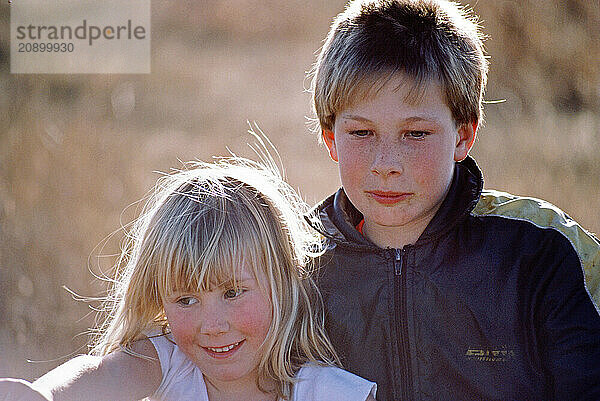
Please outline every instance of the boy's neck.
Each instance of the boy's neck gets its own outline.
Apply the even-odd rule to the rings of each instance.
[[[374,224],[369,224],[365,221],[363,228],[363,235],[380,248],[393,248],[400,249],[407,245],[414,244],[425,229],[426,225],[420,230],[408,230],[404,227],[391,227],[381,226]]]
[[[406,246],[416,243],[419,238],[435,215],[441,204],[441,200],[436,208],[420,218],[403,225],[397,226],[386,226],[375,223],[365,219],[362,229],[363,235],[380,248],[391,248],[400,249]]]

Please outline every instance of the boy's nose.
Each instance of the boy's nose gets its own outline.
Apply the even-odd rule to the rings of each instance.
[[[402,174],[403,170],[398,151],[390,146],[380,146],[376,153],[370,170],[375,174],[384,177],[400,174]]]

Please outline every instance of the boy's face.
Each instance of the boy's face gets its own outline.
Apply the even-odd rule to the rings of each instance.
[[[324,131],[323,135],[333,160],[338,162],[342,184],[351,202],[364,216],[363,233],[379,246],[399,247],[416,241],[438,209],[448,190],[453,174],[455,161],[463,160],[472,146],[475,136],[476,124],[457,127],[449,109],[444,101],[441,85],[430,81],[419,101],[407,103],[408,85],[413,82],[399,73],[375,95],[364,100],[356,102],[336,115],[334,131]]]

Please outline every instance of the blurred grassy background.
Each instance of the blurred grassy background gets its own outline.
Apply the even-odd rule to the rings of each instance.
[[[93,314],[85,303],[74,301],[61,285],[87,296],[102,294],[103,286],[89,271],[109,270],[119,249],[120,231],[105,242],[105,237],[133,217],[136,207],[124,208],[144,195],[159,175],[152,171],[166,171],[181,164],[177,160],[208,159],[213,155],[226,155],[226,145],[241,155],[252,155],[244,144],[249,141],[247,120],[256,121],[279,149],[290,182],[312,204],[338,187],[337,170],[305,125],[310,112],[309,82],[305,78],[333,16],[342,9],[344,1],[256,0],[205,0],[201,2],[154,2],[152,8],[152,74],[144,75],[9,75],[9,6],[5,0],[0,4],[0,239],[0,374],[32,379],[61,362],[72,352],[85,352],[85,329],[94,325]],[[481,0],[468,2],[483,19],[491,63],[487,100],[507,99],[504,103],[486,105],[487,121],[472,152],[484,170],[487,187],[544,198],[558,205],[591,231],[600,232],[600,152],[600,8],[595,0]]]

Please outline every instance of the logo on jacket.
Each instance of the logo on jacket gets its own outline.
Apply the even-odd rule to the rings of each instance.
[[[505,346],[498,348],[470,348],[466,351],[465,356],[468,360],[473,360],[485,362],[505,362],[514,359],[515,355],[513,350],[509,349]]]

